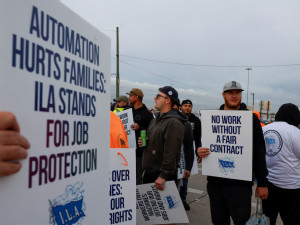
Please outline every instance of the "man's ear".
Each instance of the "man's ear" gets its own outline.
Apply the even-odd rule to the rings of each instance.
[[[171,99],[169,98],[167,98],[166,101],[167,104],[171,104]]]

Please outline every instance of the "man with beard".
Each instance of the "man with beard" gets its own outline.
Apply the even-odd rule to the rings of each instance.
[[[252,188],[253,182],[247,181],[224,178],[209,176],[207,176],[207,191],[210,199],[211,217],[214,225],[230,225],[230,217],[231,217],[235,225],[245,225],[250,216],[251,210],[251,204]],[[264,140],[261,125],[256,115],[252,114],[253,120],[253,168],[254,174],[257,180],[256,196],[262,199],[267,199],[268,195],[267,181],[266,177],[268,173],[266,166],[265,152],[266,153]],[[241,103],[242,93],[243,90],[240,83],[235,81],[230,81],[225,84],[223,88],[223,93],[222,93],[225,104],[220,107],[220,110],[248,110],[245,104]],[[199,161],[203,158],[208,156],[210,152],[209,148],[203,147],[199,147],[197,151]]]
[[[138,137],[140,137],[140,133],[143,129],[147,131],[149,124],[153,118],[152,114],[143,103],[143,99],[144,95],[141,89],[136,88],[132,88],[131,92],[125,93],[129,95],[129,102],[132,107],[134,124],[131,125],[131,129],[135,131],[136,141],[136,147],[137,145],[136,152],[136,184],[138,185],[143,183],[142,180],[143,182],[142,173],[143,175],[142,162],[143,148],[139,147],[138,144]]]
[[[196,151],[200,146],[201,148],[201,122],[199,118],[192,113],[193,105],[192,101],[188,99],[182,101],[181,111],[184,114],[188,117],[188,121],[191,123],[193,131],[193,135],[195,143],[195,147]],[[183,185],[180,188],[180,194],[185,210],[190,210],[190,206],[187,204],[186,200],[188,185],[188,177],[184,177],[182,181],[183,181]]]

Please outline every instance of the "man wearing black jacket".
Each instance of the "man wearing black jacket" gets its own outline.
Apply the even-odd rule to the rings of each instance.
[[[195,155],[195,153],[193,145],[194,139],[193,135],[193,131],[192,124],[188,121],[187,120],[184,124],[184,134],[183,143],[182,145],[184,154],[185,168],[183,176],[183,179],[188,178],[190,177]],[[174,104],[173,108],[174,108],[179,111],[180,103],[179,105],[180,101],[178,98],[178,104]],[[184,206],[185,208],[185,203]]]
[[[150,123],[153,118],[153,115],[142,102],[144,96],[143,91],[137,88],[132,88],[132,90],[128,93],[129,97],[129,103],[132,105],[133,115],[134,124],[131,125],[131,129],[135,130],[136,142],[137,149],[136,150],[136,181],[137,185],[142,184],[143,179],[142,178],[143,171],[142,166],[142,162],[143,148],[138,147],[138,139],[140,135],[141,130],[147,130]]]
[[[251,204],[252,188],[253,182],[208,176],[207,179],[207,189],[210,199],[211,215],[212,221],[214,225],[229,225],[231,216],[235,225],[245,225],[250,216],[251,210]],[[266,177],[268,173],[266,166],[265,153],[266,153],[264,140],[260,122],[257,117],[253,113],[253,168],[254,174],[257,180],[256,196],[262,199],[266,199],[268,196],[267,181]],[[220,110],[248,110],[245,104],[241,102],[242,92],[243,90],[239,82],[231,81],[224,85],[222,94],[225,102],[220,108]],[[210,152],[208,148],[201,148],[203,147],[197,149],[198,161],[209,155]]]
[[[192,101],[188,99],[182,101],[181,108],[182,113],[184,113],[187,117],[188,115],[188,119],[191,124],[193,129],[193,133],[195,144],[195,149],[197,150],[200,146],[201,148],[201,122],[199,118],[194,114],[192,113],[193,105]]]
[[[196,151],[200,146],[201,148],[201,122],[199,118],[192,113],[193,105],[192,101],[188,99],[182,101],[181,108],[182,113],[186,115],[188,118],[188,120],[192,126],[193,136],[193,141],[195,141],[195,147]],[[190,206],[187,204],[186,200],[188,185],[188,177],[184,177],[183,180],[183,184],[180,188],[180,194],[185,210],[190,210]]]

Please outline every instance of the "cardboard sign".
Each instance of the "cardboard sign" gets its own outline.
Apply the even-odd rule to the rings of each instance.
[[[181,154],[180,158],[178,171],[177,173],[177,177],[178,179],[182,179],[183,178],[185,167],[186,169],[185,162],[185,157],[183,147],[183,145],[181,149]],[[195,153],[194,158],[193,165],[191,171],[191,176],[197,174],[198,174],[198,168],[197,157]],[[194,141],[193,146],[195,146],[195,142]]]
[[[252,132],[252,112],[248,111],[215,110],[201,110],[202,118],[202,146],[210,148],[210,155],[202,159],[202,173],[205,175],[251,181],[252,177]]]
[[[167,181],[164,185],[164,191],[157,190],[154,183],[149,184],[137,185],[136,192],[137,223],[138,225],[147,224],[160,224],[183,223],[189,223],[189,222],[176,186],[174,181]]]
[[[198,110],[198,111],[197,115],[200,120],[201,120],[201,110]]]
[[[135,149],[131,148],[124,148],[120,149],[110,148],[110,181],[109,194],[110,198],[109,209],[109,224],[136,224],[136,199],[132,196],[135,196],[136,181],[135,156]],[[106,206],[108,204],[102,204]]]
[[[108,191],[109,183],[109,137],[110,117],[109,113],[110,73],[110,39],[89,24],[58,1],[19,0],[7,1],[0,1],[1,34],[0,38],[0,110],[13,112],[16,116],[20,126],[22,134],[29,140],[31,147],[28,151],[28,158],[22,161],[22,168],[20,172],[14,175],[0,179],[0,212],[1,224],[95,224],[107,217],[108,213],[107,204],[102,204],[109,201]]]
[[[116,113],[116,114],[121,119],[124,126],[125,130],[127,133],[129,147],[132,148],[136,149],[136,140],[135,131],[130,128],[131,125],[134,124],[133,115],[132,109],[128,109],[121,112]]]

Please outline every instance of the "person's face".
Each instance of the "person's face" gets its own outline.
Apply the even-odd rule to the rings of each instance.
[[[225,109],[233,109],[231,110],[239,109],[241,101],[242,95],[242,91],[240,90],[230,90],[222,93],[225,103]]]
[[[155,103],[155,108],[159,110],[164,108],[164,107],[166,103],[166,102],[170,100],[168,96],[165,94],[161,92],[160,92],[154,97]]]
[[[138,96],[134,95],[135,94],[130,94],[129,97],[129,103],[132,105],[134,105],[138,99]]]
[[[127,105],[127,102],[123,101],[118,101],[116,104],[117,109],[118,108],[121,108]]]
[[[181,111],[186,115],[190,115],[192,111],[192,105],[190,104],[183,104],[181,107]]]

